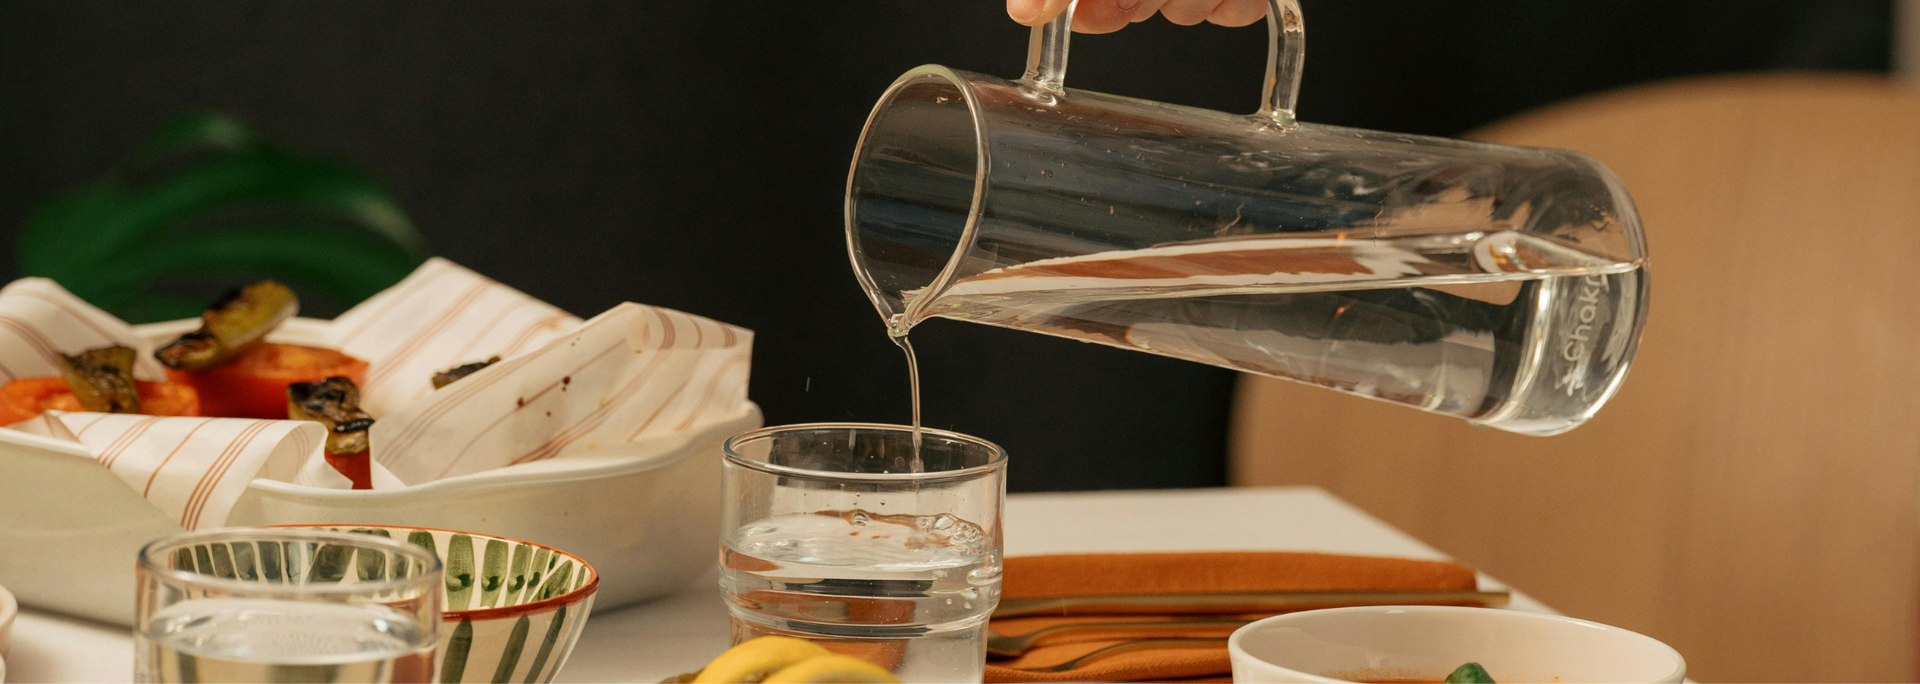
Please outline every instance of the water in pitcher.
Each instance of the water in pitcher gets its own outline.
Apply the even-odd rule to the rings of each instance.
[[[1621,375],[1607,372],[1631,346],[1644,286],[1644,267],[1585,255],[1565,246],[1514,231],[1365,239],[1266,237],[1194,242],[1028,262],[959,279],[919,311],[919,318],[938,316],[1028,330],[1286,378],[1456,416],[1517,432],[1548,434],[1571,428],[1564,416],[1612,389],[1590,383],[1616,383]],[[900,336],[916,322],[897,315],[888,324]],[[918,293],[908,292],[910,310]]]
[[[431,677],[434,658],[432,632],[421,628],[411,615],[384,606],[245,599],[202,599],[180,602],[158,613],[149,624],[136,632],[137,671],[157,682],[427,682]]]
[[[990,538],[979,526],[952,515],[889,515],[853,510],[780,515],[752,522],[726,535],[720,583],[734,620],[735,642],[768,633],[799,636],[888,667],[905,681],[979,681],[985,655],[984,628],[997,599],[998,574],[990,568]]]

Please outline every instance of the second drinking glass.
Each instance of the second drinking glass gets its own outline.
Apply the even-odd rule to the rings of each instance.
[[[371,534],[287,528],[239,528],[181,535],[147,544],[137,558],[136,682],[427,682],[433,674],[437,633],[442,614],[442,564],[436,555],[420,547]]]
[[[731,438],[724,447],[724,499],[720,583],[732,617],[734,643],[770,633],[801,637],[884,666],[906,681],[981,681],[984,666],[986,621],[998,602],[1002,555],[1000,518],[1004,493],[1005,453],[998,446],[971,436],[924,429],[917,451],[911,427],[867,424],[810,424],[761,429]]]

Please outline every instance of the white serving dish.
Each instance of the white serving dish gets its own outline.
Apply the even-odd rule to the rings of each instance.
[[[356,491],[305,487],[277,481],[254,480],[230,512],[230,526],[282,524],[398,525],[462,530],[524,540],[564,549],[589,561],[601,574],[598,604],[604,611],[675,592],[711,568],[718,545],[721,441],[763,424],[758,407],[745,401],[734,417],[698,432],[650,442],[605,447],[586,454],[523,464],[390,490]],[[132,621],[134,553],[148,541],[180,533],[182,529],[75,444],[0,428],[0,550],[0,584],[10,587],[24,605],[124,625]],[[293,319],[271,338],[277,342],[324,344],[320,320]],[[190,319],[138,327],[150,339],[167,339],[198,324]]]
[[[1679,653],[1660,641],[1623,629],[1563,616],[1498,609],[1431,606],[1368,606],[1296,612],[1253,622],[1235,631],[1227,643],[1235,683],[1382,681],[1439,681],[1465,662],[1479,662],[1497,682],[1624,683],[1680,683],[1687,667]]]

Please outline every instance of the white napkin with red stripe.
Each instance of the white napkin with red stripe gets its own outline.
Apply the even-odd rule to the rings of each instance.
[[[752,333],[746,329],[667,309],[624,303],[587,321],[437,257],[394,286],[343,314],[329,324],[332,346],[370,363],[362,404],[377,419],[371,433],[376,488],[396,487],[578,453],[666,434],[693,431],[738,416],[745,405]],[[78,442],[112,472],[187,529],[218,528],[251,479],[265,478],[318,487],[346,488],[348,482],[326,465],[321,454],[325,433],[320,424],[300,421],[51,412],[10,428]],[[28,277],[0,289],[0,376],[9,379],[59,374],[53,355],[120,343],[140,352],[137,378],[163,379],[149,343],[124,323],[84,302],[48,280]],[[435,392],[429,380],[433,372],[498,355],[504,360]]]

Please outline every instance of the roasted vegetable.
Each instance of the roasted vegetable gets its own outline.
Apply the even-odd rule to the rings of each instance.
[[[0,425],[9,425],[33,418],[48,410],[75,412],[87,410],[75,396],[65,378],[56,376],[15,379],[0,386]],[[198,394],[193,387],[179,383],[134,381],[141,413],[162,416],[201,416]]]
[[[132,375],[132,369],[137,355],[133,349],[123,346],[110,346],[88,350],[74,356],[58,355],[61,373],[74,397],[86,411],[112,413],[138,413],[141,406]]]
[[[1469,662],[1455,669],[1443,682],[1450,684],[1495,684],[1488,672],[1477,662]]]
[[[185,370],[203,370],[222,364],[261,340],[298,311],[298,299],[291,289],[274,281],[265,280],[237,289],[223,296],[202,313],[202,324],[199,330],[184,335],[155,352],[155,356],[169,368]]]
[[[320,381],[288,384],[286,390],[287,417],[294,420],[308,420],[322,423],[328,430],[324,453],[330,465],[354,482],[353,489],[371,489],[368,432],[374,422],[373,418],[359,408],[359,390],[353,381],[345,377],[331,377]]]
[[[197,371],[167,370],[169,380],[191,385],[198,388],[205,414],[225,417],[286,418],[288,387],[291,383],[314,382],[337,376],[345,377],[356,383],[364,381],[368,366],[366,362],[331,349],[275,343],[258,343],[224,364],[210,369]]]
[[[500,361],[500,357],[496,355],[484,361],[474,362],[461,365],[434,374],[431,379],[432,385],[436,390],[470,375],[482,369]]]
[[[320,381],[289,384],[286,389],[287,417],[296,420],[309,420],[324,423],[329,429],[326,447],[327,453],[344,454],[368,450],[367,431],[375,420],[359,407],[359,389],[350,378],[335,376]]]

